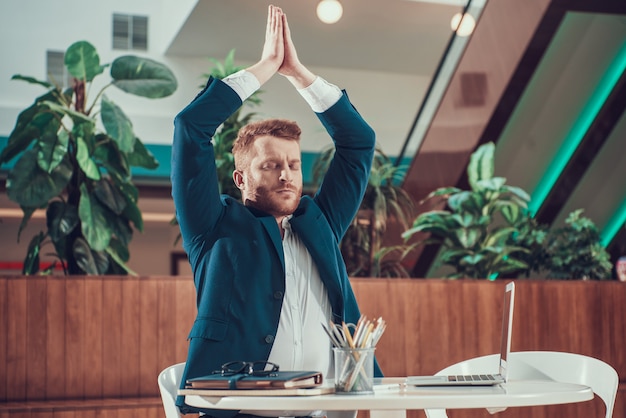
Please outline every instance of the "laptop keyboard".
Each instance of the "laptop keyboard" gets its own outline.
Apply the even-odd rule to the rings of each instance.
[[[448,381],[470,382],[475,381],[491,381],[495,380],[494,376],[490,374],[479,374],[475,375],[448,375]]]

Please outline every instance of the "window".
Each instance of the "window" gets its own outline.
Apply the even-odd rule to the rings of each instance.
[[[46,67],[47,81],[63,89],[70,87],[70,75],[67,70],[64,63],[64,52],[48,50],[46,53]]]
[[[134,50],[147,50],[147,45],[148,21],[148,17],[144,16],[137,16],[121,14],[113,14],[113,49]]]

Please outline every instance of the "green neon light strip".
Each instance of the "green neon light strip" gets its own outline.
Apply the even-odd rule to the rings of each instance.
[[[601,79],[598,86],[584,107],[581,113],[567,135],[541,180],[531,195],[531,200],[529,204],[529,209],[532,216],[535,216],[541,206],[557,180],[559,176],[575,151],[609,95],[626,67],[626,42],[625,42]]]
[[[607,223],[603,229],[600,234],[600,241],[603,246],[606,247],[610,244],[620,228],[626,227],[626,197],[618,209]]]

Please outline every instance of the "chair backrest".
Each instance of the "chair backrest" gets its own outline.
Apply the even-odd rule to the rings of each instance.
[[[519,379],[548,378],[552,380],[589,386],[597,396],[601,398],[606,408],[605,418],[612,417],[619,381],[618,375],[614,368],[599,359],[574,353],[546,351],[523,351],[511,353],[509,362],[510,364],[509,379]],[[474,371],[498,372],[498,354],[493,354],[463,361],[447,367],[436,373],[437,375],[458,374],[470,374]],[[427,418],[443,418],[447,417],[445,410],[426,410]]]
[[[158,377],[158,383],[164,408],[165,412],[166,418],[179,418],[182,416],[178,408],[175,403],[177,395],[177,393],[185,366],[185,361],[168,367],[161,372]]]

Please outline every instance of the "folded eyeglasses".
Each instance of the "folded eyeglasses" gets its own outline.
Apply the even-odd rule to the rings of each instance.
[[[279,371],[279,365],[266,361],[255,361],[251,362],[241,361],[232,361],[222,365],[219,370],[214,370],[211,374],[220,374],[223,376],[229,376],[239,374],[245,374],[255,376],[267,376],[275,372]]]

